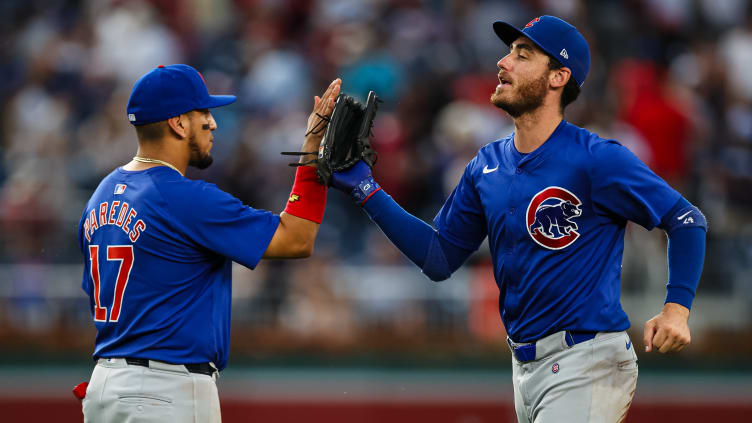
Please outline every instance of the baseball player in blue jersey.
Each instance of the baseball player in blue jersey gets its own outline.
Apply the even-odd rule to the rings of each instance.
[[[631,325],[620,304],[620,275],[626,223],[631,220],[650,230],[657,226],[668,233],[669,282],[663,310],[644,325],[645,351],[678,352],[690,342],[688,318],[704,260],[706,224],[704,215],[617,141],[605,139],[563,120],[563,109],[576,98],[590,68],[589,44],[575,27],[556,17],[542,15],[520,30],[502,21],[492,24],[496,33],[511,51],[497,62],[499,82],[490,100],[514,119],[515,133],[482,147],[467,166],[460,181],[434,219],[435,229],[404,211],[377,184],[364,162],[334,176],[334,187],[352,195],[392,242],[432,280],[446,280],[488,236],[499,293],[499,308],[513,354],[513,376],[516,410],[519,422],[615,422],[623,420],[631,402],[637,379],[637,355],[625,330]]]
[[[299,166],[287,208],[279,215],[247,206],[231,195],[206,182],[185,178],[186,166],[205,168],[211,164],[212,132],[218,127],[209,109],[233,103],[235,96],[211,96],[200,73],[188,65],[171,65],[155,68],[137,80],[128,103],[126,115],[137,131],[138,151],[133,160],[106,176],[87,203],[79,225],[80,249],[84,256],[83,289],[89,295],[91,311],[97,331],[94,353],[96,364],[89,384],[77,389],[86,422],[221,422],[216,377],[227,365],[230,332],[231,264],[232,260],[253,269],[262,258],[296,258],[309,256],[325,209],[326,188],[318,182],[314,167]],[[331,114],[341,81],[333,81],[321,98],[316,97],[302,151],[317,149],[323,133],[318,122]]]

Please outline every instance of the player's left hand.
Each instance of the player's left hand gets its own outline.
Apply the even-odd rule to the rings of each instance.
[[[651,352],[655,346],[660,353],[675,352],[680,351],[690,343],[690,332],[688,324],[689,313],[689,309],[677,303],[666,303],[661,313],[646,322],[644,330],[644,343],[646,352]]]
[[[360,160],[352,168],[339,172],[334,172],[332,176],[332,186],[337,189],[349,194],[363,181],[372,175],[372,170],[364,161]]]

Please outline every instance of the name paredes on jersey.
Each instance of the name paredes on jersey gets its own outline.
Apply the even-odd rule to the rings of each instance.
[[[128,236],[131,242],[136,242],[146,227],[145,223],[141,218],[133,223],[138,213],[134,208],[130,207],[127,202],[113,201],[100,203],[99,207],[90,210],[87,220],[83,224],[84,235],[90,243],[91,237],[98,228],[108,225],[113,225],[121,228]]]

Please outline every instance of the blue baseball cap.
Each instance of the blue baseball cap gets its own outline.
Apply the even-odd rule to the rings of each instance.
[[[553,16],[545,15],[532,20],[521,30],[503,21],[497,21],[493,23],[493,28],[498,37],[506,44],[510,45],[519,37],[523,36],[528,38],[540,48],[547,53],[558,60],[563,65],[571,70],[572,76],[579,86],[583,85],[590,67],[590,53],[588,43],[582,35],[575,27],[563,20]]]
[[[166,65],[161,65],[147,73],[137,80],[131,93],[127,106],[127,113],[129,121],[134,125],[141,125],[165,120],[193,110],[212,108],[227,105],[237,100],[235,95],[209,95],[203,76],[191,66],[183,64]]]

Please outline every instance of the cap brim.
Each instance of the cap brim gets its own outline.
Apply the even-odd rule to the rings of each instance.
[[[236,101],[236,96],[232,95],[210,95],[208,100],[202,108],[212,108],[224,106],[232,103]]]
[[[526,35],[513,26],[505,22],[501,21],[497,21],[493,23],[493,28],[498,37],[508,46],[512,44],[516,39]]]
[[[548,50],[543,47],[540,42],[528,34],[526,34],[508,23],[500,21],[496,21],[493,25],[493,29],[497,35],[503,42],[509,46],[519,37],[525,37],[532,41],[536,46],[554,59],[557,60],[555,53]]]

